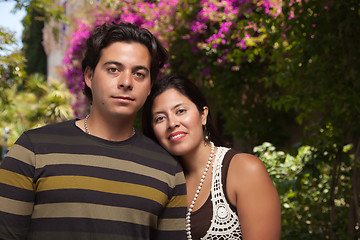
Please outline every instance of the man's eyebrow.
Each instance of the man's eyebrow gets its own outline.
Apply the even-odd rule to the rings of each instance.
[[[142,65],[138,65],[133,68],[136,70],[144,70],[149,73],[150,71],[148,68]]]
[[[116,61],[107,61],[109,62],[105,62],[104,65],[104,66],[108,65],[112,65],[113,64],[117,66],[121,67],[125,66],[121,63]],[[145,66],[141,65],[137,65],[132,69],[137,70],[145,70],[146,72],[150,72],[150,70]]]
[[[104,66],[108,65],[112,65],[113,64],[119,66],[123,66],[123,64],[119,62],[115,61],[110,61],[106,62],[103,64]]]

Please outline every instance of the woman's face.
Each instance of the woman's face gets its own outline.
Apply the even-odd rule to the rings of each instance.
[[[159,142],[167,151],[176,156],[183,156],[195,150],[203,141],[203,131],[202,126],[206,124],[206,120],[208,111],[208,107],[204,107],[204,110],[201,114],[194,103],[187,97],[175,89],[171,88],[171,89],[166,90],[155,98],[152,109],[152,125],[155,135]]]

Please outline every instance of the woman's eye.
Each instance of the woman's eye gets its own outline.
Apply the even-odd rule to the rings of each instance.
[[[188,110],[184,109],[180,109],[176,111],[177,114],[181,114],[186,112]]]
[[[163,116],[158,116],[160,117],[156,117],[154,120],[155,123],[157,123],[161,121],[166,117]]]

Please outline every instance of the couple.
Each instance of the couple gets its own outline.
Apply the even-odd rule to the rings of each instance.
[[[263,164],[255,156],[237,153],[233,150],[217,145],[207,105],[198,88],[188,80],[172,74],[155,82],[160,69],[167,61],[167,52],[150,32],[131,24],[121,23],[97,26],[87,41],[87,49],[82,63],[85,85],[84,93],[92,103],[91,113],[84,118],[50,125],[25,132],[10,149],[0,168],[0,239],[74,239],[78,240],[87,239],[201,239],[276,239],[280,239],[280,206],[277,192]],[[144,135],[134,130],[133,125],[136,114],[144,106],[142,120]]]

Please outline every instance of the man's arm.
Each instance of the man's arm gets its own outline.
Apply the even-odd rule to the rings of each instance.
[[[170,239],[173,240],[182,239],[186,239],[185,223],[185,219],[187,208],[187,202],[186,191],[185,178],[182,169],[178,163],[177,170],[178,170],[175,176],[175,186],[172,190],[173,195],[163,211],[161,216],[159,216],[158,221],[158,232],[156,235],[156,240],[166,240]]]
[[[0,169],[0,239],[10,240],[21,239],[26,239],[29,229],[34,202],[35,193],[33,180],[35,167],[35,156],[32,150],[32,145],[26,134],[23,134],[11,148],[7,155],[1,164]]]

